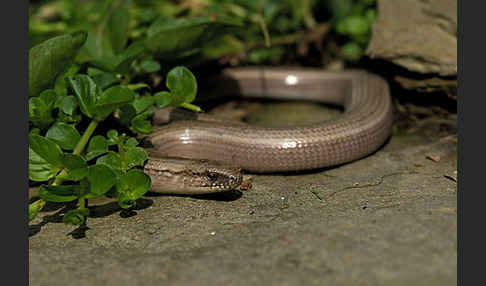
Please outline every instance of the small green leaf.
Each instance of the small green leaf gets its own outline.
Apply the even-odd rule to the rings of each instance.
[[[80,226],[84,223],[86,218],[89,214],[89,209],[85,208],[82,208],[78,209],[70,210],[65,214],[64,214],[62,219],[64,223],[69,224],[76,226]]]
[[[78,181],[82,179],[88,175],[88,167],[85,160],[80,156],[79,155],[69,154],[64,154],[62,160],[64,167],[69,171],[65,177],[63,178],[67,180]]]
[[[112,169],[107,166],[103,164],[98,164],[89,166],[89,172],[87,178],[90,184],[91,189],[89,194],[84,197],[89,198],[93,198],[98,197],[102,195],[108,191],[111,187],[115,185],[116,181],[116,175]]]
[[[350,42],[341,47],[341,56],[346,59],[353,61],[355,61],[359,60],[363,53],[363,52],[362,48],[356,43],[354,42]]]
[[[128,26],[130,22],[130,16],[127,5],[122,1],[120,1],[117,7],[113,9],[107,23],[108,34],[110,41],[111,46],[115,54],[118,54],[122,52],[125,46],[127,40]]]
[[[130,125],[131,130],[135,133],[150,134],[152,131],[152,126],[150,121],[145,119],[147,115],[143,113],[142,114],[135,116],[131,121],[131,127]]]
[[[120,112],[119,116],[120,124],[127,127],[130,125],[131,121],[136,115],[137,114],[135,108],[132,104],[128,104],[120,107]]]
[[[131,66],[134,60],[137,59],[140,54],[145,51],[145,46],[143,41],[139,41],[133,43],[122,52],[117,59],[117,65],[115,66],[115,70],[117,73],[124,74],[128,74],[130,71]]]
[[[145,161],[147,160],[147,153],[140,147],[128,147],[126,151],[126,165],[128,169],[129,169],[135,166],[143,166]]]
[[[67,77],[73,76],[76,75],[80,68],[77,64],[73,64],[65,73],[57,77],[57,78],[54,85],[54,89],[58,97],[63,97],[67,96],[68,92],[68,86]]]
[[[64,98],[68,96],[66,95],[58,95],[54,104],[54,108],[58,108],[61,109],[62,105],[63,104],[61,104]]]
[[[367,34],[370,30],[370,24],[368,20],[366,18],[359,15],[351,15],[353,16],[348,16],[338,21],[336,28],[337,32],[346,35],[355,36]]]
[[[71,125],[62,122],[58,122],[51,127],[46,133],[46,137],[52,140],[62,147],[63,149],[68,150],[73,150],[77,144],[80,140],[81,136],[77,130]]]
[[[97,98],[99,96],[99,92],[93,80],[89,76],[80,74],[73,77],[68,77],[67,79],[72,87],[77,98],[81,109],[82,113],[86,115],[87,117],[92,118]]]
[[[86,160],[90,160],[100,155],[104,154],[109,151],[108,150],[108,143],[106,139],[102,136],[101,135],[97,135],[97,136],[92,137],[88,145],[86,153]]]
[[[161,91],[163,92],[159,92],[154,95],[155,103],[158,109],[159,108],[164,108],[170,105],[172,100],[171,95],[170,93],[166,91]]]
[[[111,169],[116,170],[121,170],[122,168],[122,161],[119,155],[119,154],[116,153],[112,151],[109,151],[107,154],[97,159],[96,164],[103,164],[109,166]]]
[[[122,81],[114,74],[109,72],[102,72],[100,73],[92,76],[92,78],[96,85],[98,87],[102,90],[104,90]]]
[[[72,116],[75,109],[77,108],[78,104],[76,98],[73,96],[66,96],[62,98],[60,105],[61,110],[65,113]]]
[[[85,168],[87,167],[86,162],[80,155],[70,154],[64,154],[62,158],[63,166],[69,170],[73,170],[78,169]]]
[[[123,208],[127,208],[135,206],[135,201],[146,193],[149,189],[151,184],[151,180],[149,176],[142,171],[137,169],[132,169],[122,175],[116,185],[118,196],[118,201],[119,205]]]
[[[130,138],[126,140],[125,145],[127,148],[136,147],[138,144],[139,143],[137,139],[133,137]]]
[[[77,52],[87,39],[87,32],[83,31],[73,33],[52,38],[33,47],[29,51],[29,97],[36,96],[45,89],[53,87],[56,78],[70,67],[73,62]]]
[[[134,107],[137,113],[138,114],[146,110],[152,106],[153,106],[154,102],[155,101],[153,97],[149,95],[145,96],[143,96],[138,98],[134,100],[132,104]]]
[[[74,189],[73,185],[50,186],[48,186],[44,185],[39,188],[39,196],[43,199],[47,201],[54,202],[67,202],[72,201],[78,199],[78,197]]]
[[[108,142],[109,146],[118,144],[119,139],[118,135],[118,131],[113,129],[107,132]]]
[[[170,91],[172,96],[172,100],[171,105],[176,106],[182,103],[191,103],[195,98],[197,91],[197,82],[195,77],[190,70],[182,66],[178,66],[170,70],[167,75],[166,84]]]
[[[44,90],[39,96],[46,104],[49,108],[53,108],[57,98],[57,95],[55,91],[51,89],[47,89],[49,90]]]
[[[145,60],[140,63],[140,68],[141,68],[143,72],[150,73],[158,71],[162,68],[161,67],[159,63],[155,61],[151,60]]]
[[[107,56],[105,57],[100,57],[90,58],[89,63],[94,66],[104,71],[112,73],[117,73],[116,69],[118,62],[119,62],[117,58],[112,56]],[[89,41],[89,36],[88,39]]]
[[[40,129],[38,128],[33,128],[29,130],[29,134],[35,134],[40,135]]]
[[[57,94],[52,90],[45,90],[38,97],[34,97],[29,100],[29,120],[35,125],[42,129],[46,128],[55,120],[52,116],[52,111],[54,107],[57,98]]]
[[[35,152],[29,147],[29,178],[30,180],[39,182],[46,181],[56,176],[56,175],[60,170],[62,168],[49,163]]]
[[[135,97],[134,92],[129,89],[122,86],[115,86],[108,89],[101,95],[96,104],[97,112],[96,110],[98,120],[102,120],[109,115],[119,107],[123,105],[132,101]]]
[[[54,142],[44,137],[30,133],[29,138],[29,146],[32,150],[34,152],[48,163],[54,166],[58,167],[62,167],[61,158],[63,153],[60,147]]]
[[[373,24],[373,23],[376,19],[376,10],[374,9],[367,9],[365,13],[365,17],[368,22],[370,25]]]
[[[45,205],[46,201],[44,200],[38,200],[30,204],[29,205],[29,221],[33,220],[42,209]]]
[[[36,126],[41,129],[47,128],[55,120],[52,116],[52,110],[41,98],[37,97],[33,97],[29,99],[29,120]]]
[[[237,27],[242,25],[238,18],[229,18],[222,16],[213,16],[202,17],[182,18],[168,20],[167,17],[161,16],[158,20],[154,21],[147,31],[147,36],[145,42],[147,49],[151,51],[155,57],[162,59],[169,59],[171,60],[196,54],[201,51],[204,46],[225,33],[227,29]]]
[[[74,114],[71,116],[63,112],[59,112],[61,113],[58,113],[58,117],[57,121],[59,122],[63,122],[69,124],[76,124],[80,122],[82,120],[83,116],[80,114]]]
[[[103,70],[96,68],[92,67],[88,67],[87,69],[87,73],[89,76],[93,78],[95,76],[100,74],[105,73]]]

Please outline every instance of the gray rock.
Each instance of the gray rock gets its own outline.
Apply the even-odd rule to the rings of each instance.
[[[378,58],[390,61],[411,71],[425,74],[434,73],[443,76],[455,76],[457,72],[457,0],[408,0],[390,1],[378,0],[378,18],[373,27],[373,34],[366,53],[372,58]]]

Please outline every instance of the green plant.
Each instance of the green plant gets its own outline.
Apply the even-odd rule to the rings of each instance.
[[[78,73],[80,67],[72,64],[74,57],[86,39],[86,33],[82,31],[53,38],[31,48],[29,56],[29,71],[31,95],[29,102],[30,127],[29,142],[29,180],[43,183],[39,189],[40,199],[29,205],[29,220],[33,219],[44,206],[46,202],[64,202],[77,201],[77,208],[70,211],[63,216],[64,222],[76,225],[83,224],[89,211],[86,207],[86,200],[102,196],[108,193],[117,199],[121,208],[129,208],[134,206],[136,200],[150,188],[150,177],[140,170],[147,158],[146,152],[138,146],[138,142],[135,138],[112,129],[105,134],[96,134],[97,127],[111,117],[115,117],[120,124],[120,129],[127,128],[132,134],[152,132],[148,118],[154,107],[163,108],[169,105],[185,107],[200,112],[200,108],[192,104],[197,92],[197,85],[195,77],[186,67],[178,66],[173,68],[167,73],[166,84],[168,90],[150,94],[145,85],[120,82],[120,74],[112,74],[96,70],[88,69],[88,74]],[[42,62],[51,64],[41,66]]]
[[[132,13],[133,2],[124,0],[102,1],[89,1],[79,7],[71,0],[50,1],[46,4],[66,25],[57,25],[57,29],[49,29],[57,23],[52,17],[46,20],[38,10],[30,19],[30,36],[39,42],[29,50],[29,180],[40,183],[39,192],[40,199],[29,205],[29,220],[34,219],[47,202],[66,202],[77,201],[77,208],[70,211],[63,216],[64,222],[76,225],[83,224],[89,212],[85,201],[108,194],[117,199],[121,208],[132,208],[136,200],[150,188],[150,178],[140,170],[147,158],[146,152],[139,147],[134,135],[152,133],[150,118],[155,107],[177,106],[200,112],[200,108],[192,103],[197,93],[197,81],[189,69],[178,65],[182,58],[201,53],[202,47],[230,27],[238,27],[238,21],[214,15],[176,19],[171,15],[140,15],[152,9],[136,10]],[[147,82],[148,74],[165,73],[166,90],[155,91]]]
[[[88,41],[78,57],[80,61],[94,63],[102,69],[114,69],[116,65],[115,55],[120,56],[121,46],[126,43],[144,42],[149,52],[142,56],[151,61],[155,59],[163,62],[173,60],[181,61],[188,57],[193,63],[238,54],[247,53],[251,63],[274,62],[279,60],[287,49],[280,44],[304,29],[313,29],[317,24],[313,14],[313,7],[320,1],[310,0],[253,0],[249,1],[217,0],[195,1],[115,0],[100,1],[87,0],[81,5],[75,0],[52,0],[43,5],[33,6],[29,23],[31,43],[39,43],[41,39],[80,29],[89,30]],[[261,50],[275,43],[274,53],[266,53]],[[124,34],[129,40],[114,40]],[[300,39],[294,37],[292,43]]]
[[[356,61],[360,59],[371,37],[371,28],[376,16],[375,0],[331,0],[328,5],[334,16],[334,26],[336,32],[344,37],[345,42],[341,47],[341,56],[345,59],[352,61]]]

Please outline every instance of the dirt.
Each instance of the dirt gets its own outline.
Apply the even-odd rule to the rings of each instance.
[[[30,226],[29,272],[31,285],[429,285],[455,285],[457,278],[457,192],[456,177],[457,138],[454,119],[436,118],[432,116],[405,122],[405,118],[400,116],[390,140],[375,153],[361,160],[333,168],[290,174],[252,175],[251,189],[206,196],[146,196],[138,202],[138,208],[131,212],[122,212],[114,202],[101,200],[93,203],[87,226],[76,229],[60,222],[60,208],[53,205],[49,212],[42,213]],[[250,116],[273,124],[281,114],[288,114],[289,103],[267,106]],[[311,121],[324,113],[333,118],[337,112],[326,113],[327,108],[299,104],[297,109]],[[431,155],[440,160],[426,159]]]

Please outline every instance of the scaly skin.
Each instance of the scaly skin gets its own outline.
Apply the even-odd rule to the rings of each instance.
[[[357,160],[377,150],[390,135],[393,121],[393,110],[388,85],[381,77],[362,71],[350,71],[332,72],[309,69],[288,69],[238,68],[226,70],[221,77],[214,79],[215,87],[220,93],[271,98],[307,100],[343,105],[345,114],[334,120],[302,126],[279,128],[267,128],[208,119],[203,116],[197,120],[179,120],[160,127],[148,137],[158,157],[168,157],[198,159],[204,159],[238,167],[251,172],[262,173],[306,170],[332,166]],[[158,179],[153,177],[153,182]]]

